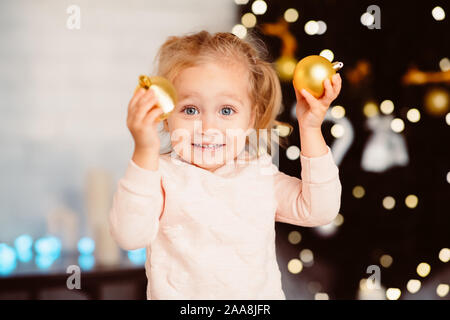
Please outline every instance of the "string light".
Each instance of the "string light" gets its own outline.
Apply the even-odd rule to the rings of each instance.
[[[408,208],[415,208],[417,206],[418,202],[418,197],[412,194],[410,195],[408,195],[405,199],[405,203]]]
[[[292,244],[297,244],[301,242],[302,237],[300,233],[301,232],[295,231],[291,231],[288,235],[288,241]]]
[[[449,285],[447,284],[439,284],[436,289],[436,292],[439,297],[444,297],[448,294],[449,290]]]
[[[299,14],[297,10],[293,8],[290,8],[286,10],[284,14],[284,18],[287,22],[292,23],[298,20]]]
[[[336,217],[333,222],[336,226],[339,226],[343,224],[344,220],[344,219],[343,215],[339,213]]]
[[[282,137],[285,137],[289,135],[291,131],[292,130],[288,127],[284,125],[277,125],[274,129],[278,131],[278,135]]]
[[[318,22],[317,20],[318,28],[316,35],[317,33],[317,35],[321,35],[325,33],[327,29],[327,26],[325,22],[320,20]]]
[[[418,275],[422,277],[426,277],[430,272],[431,268],[429,264],[424,262],[423,262],[418,265],[416,270]]]
[[[392,300],[398,300],[400,298],[401,294],[401,290],[398,288],[388,288],[386,291],[386,295],[387,299]]]
[[[380,105],[380,109],[382,113],[387,114],[391,114],[393,112],[394,108],[394,103],[390,100],[384,100]]]
[[[317,300],[329,300],[329,297],[327,293],[321,292],[317,292],[314,297],[316,301]]]
[[[373,24],[375,20],[375,17],[371,14],[368,12],[366,12],[361,15],[360,21],[364,26],[368,26]]]
[[[289,261],[287,267],[290,273],[297,274],[301,272],[303,268],[303,264],[302,263],[299,259],[295,258]]]
[[[394,118],[391,122],[390,126],[393,131],[398,133],[403,131],[404,129],[404,123],[402,119],[398,118]]]
[[[244,39],[247,34],[247,30],[245,26],[241,24],[236,24],[232,29],[232,33],[236,35],[237,36],[242,39],[243,37]]]
[[[339,105],[337,105],[331,108],[331,115],[336,119],[340,119],[344,117],[345,115],[345,108]]]
[[[437,6],[432,9],[432,14],[433,18],[437,21],[441,21],[445,19],[445,12],[443,8],[439,6]]]
[[[444,58],[442,58],[439,63],[440,68],[442,72],[445,72],[450,70],[450,60],[446,57]]]
[[[300,257],[301,261],[302,261],[306,264],[311,264],[309,263],[313,262],[313,252],[309,249],[303,249],[300,253]]]
[[[334,54],[331,50],[327,49],[325,49],[321,51],[319,55],[323,57],[324,57],[331,62],[332,62],[334,58]]]
[[[421,287],[421,283],[420,280],[414,279],[410,279],[407,284],[407,290],[411,293],[413,294],[418,292],[419,291]]]
[[[319,29],[319,26],[317,22],[313,20],[311,20],[307,22],[304,27],[305,32],[309,35],[313,35],[317,33]]]
[[[252,28],[256,25],[257,21],[257,20],[256,16],[252,13],[247,13],[242,16],[241,21],[242,25],[246,27],[247,28]]]
[[[378,107],[376,103],[371,101],[369,101],[364,105],[363,110],[364,115],[369,118],[374,116],[378,114]]]
[[[406,116],[407,116],[407,118],[410,122],[415,123],[419,121],[420,119],[420,111],[418,109],[414,108],[410,109],[409,109]]]
[[[388,210],[390,210],[394,208],[395,204],[395,200],[394,198],[390,196],[387,196],[383,199],[382,203],[384,208]]]
[[[352,191],[353,196],[356,198],[361,198],[365,195],[365,191],[363,187],[361,186],[355,186]]]
[[[258,0],[254,1],[251,8],[252,8],[253,13],[257,15],[261,15],[265,13],[267,9],[267,5],[265,1],[261,0]]]
[[[291,160],[295,160],[299,158],[300,154],[300,150],[297,146],[293,145],[287,148],[286,153],[287,158]]]
[[[338,138],[342,137],[344,135],[345,131],[344,127],[340,124],[334,124],[330,130],[331,133],[333,137]]]
[[[448,248],[442,248],[439,253],[439,258],[442,262],[447,263],[450,259],[450,249]]]
[[[380,257],[380,263],[383,267],[388,268],[392,265],[393,261],[393,259],[390,255],[386,254],[385,254]]]

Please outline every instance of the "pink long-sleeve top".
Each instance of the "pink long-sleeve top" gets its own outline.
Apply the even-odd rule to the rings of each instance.
[[[340,210],[341,186],[338,169],[328,146],[326,155],[311,158],[300,155],[302,180],[279,171],[268,154],[255,161],[245,163],[231,162],[211,172],[185,161],[174,152],[160,155],[158,171],[144,170],[130,159],[124,177],[118,182],[109,216],[110,231],[113,237],[125,251],[146,247],[147,299],[286,299],[281,283],[281,273],[276,259],[275,242],[275,221],[309,227],[324,225],[332,222]]]

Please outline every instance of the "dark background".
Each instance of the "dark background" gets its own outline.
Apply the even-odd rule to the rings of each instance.
[[[402,86],[401,79],[410,66],[415,66],[422,71],[439,71],[439,60],[450,54],[448,17],[442,21],[432,19],[431,10],[438,4],[449,14],[448,3],[443,1],[325,1],[268,1],[268,9],[264,15],[259,16],[254,32],[263,39],[269,49],[272,61],[279,57],[281,45],[280,38],[265,35],[260,28],[261,23],[275,23],[289,7],[299,10],[299,19],[290,25],[290,31],[297,39],[298,47],[294,56],[299,60],[307,55],[318,54],[322,49],[329,48],[334,52],[334,61],[344,61],[344,67],[340,72],[343,79],[341,94],[331,105],[343,105],[355,131],[355,140],[339,166],[342,187],[341,213],[345,220],[335,235],[326,239],[319,236],[312,229],[277,223],[278,252],[285,257],[295,257],[302,248],[310,248],[314,253],[314,257],[330,267],[330,272],[314,271],[314,266],[291,278],[300,280],[321,277],[323,289],[332,299],[355,299],[360,279],[370,276],[366,272],[367,266],[374,264],[380,265],[382,286],[401,288],[403,294],[409,278],[421,279],[416,273],[416,266],[421,262],[428,262],[431,267],[430,277],[448,270],[448,266],[438,259],[439,251],[450,244],[450,186],[446,179],[450,161],[450,130],[443,117],[433,117],[424,111],[423,98],[428,89],[436,87],[449,89],[449,83]],[[393,100],[395,107],[393,115],[404,120],[405,128],[401,133],[405,139],[409,155],[409,164],[405,167],[393,167],[382,173],[365,172],[361,167],[361,156],[368,138],[372,134],[365,126],[366,118],[362,111],[365,102],[371,100],[381,103],[385,99]],[[366,83],[354,89],[346,79],[344,71],[361,59],[367,59],[372,64],[372,73]],[[290,143],[300,147],[298,124],[290,115],[290,108],[296,100],[291,83],[285,81],[282,85],[285,109],[279,119],[295,125],[295,130],[289,139]],[[360,17],[372,3],[381,8],[381,29],[369,29],[361,24]],[[301,168],[298,161],[289,160],[281,149],[280,154],[280,170],[288,174],[300,177]],[[303,25],[309,20],[324,20],[328,30],[322,35],[306,35]],[[415,124],[406,120],[406,112],[413,106],[421,111],[421,120]],[[297,246],[289,245],[286,235],[293,230],[299,230],[303,237]],[[396,199],[396,207],[387,214],[382,205],[382,199],[389,194]],[[415,209],[407,208],[403,201],[408,194],[414,194],[420,199]],[[382,268],[378,259],[384,252],[393,257],[393,264],[388,268]],[[359,200],[352,196],[352,188],[361,184],[365,190],[365,196]],[[323,133],[329,146],[333,140],[330,131],[331,123],[323,122]],[[240,15],[251,11],[251,2],[241,7]]]

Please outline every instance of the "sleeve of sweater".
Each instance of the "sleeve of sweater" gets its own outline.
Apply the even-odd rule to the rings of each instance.
[[[302,179],[297,178],[276,170],[274,184],[275,182],[275,195],[278,203],[276,212],[275,221],[287,223],[300,226],[306,226],[311,227],[324,225],[332,222],[339,212],[341,201],[341,194],[342,188],[339,177],[339,170],[332,156],[331,149],[327,146],[328,151],[325,155],[311,158],[300,155],[300,159],[302,167],[301,174]]]
[[[118,181],[117,188],[113,196],[112,206],[109,213],[109,219],[110,233],[117,243],[121,247],[125,250],[132,250],[148,246],[156,237],[159,227],[159,219],[162,213],[164,202],[164,195],[161,180],[161,164],[156,171],[147,170],[140,167],[132,160],[130,160],[124,176]]]

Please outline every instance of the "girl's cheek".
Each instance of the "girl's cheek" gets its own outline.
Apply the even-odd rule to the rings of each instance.
[[[245,137],[244,133],[239,135],[227,135],[226,143],[226,147],[227,149],[226,153],[231,156],[235,156],[241,152],[241,151],[245,146]]]

